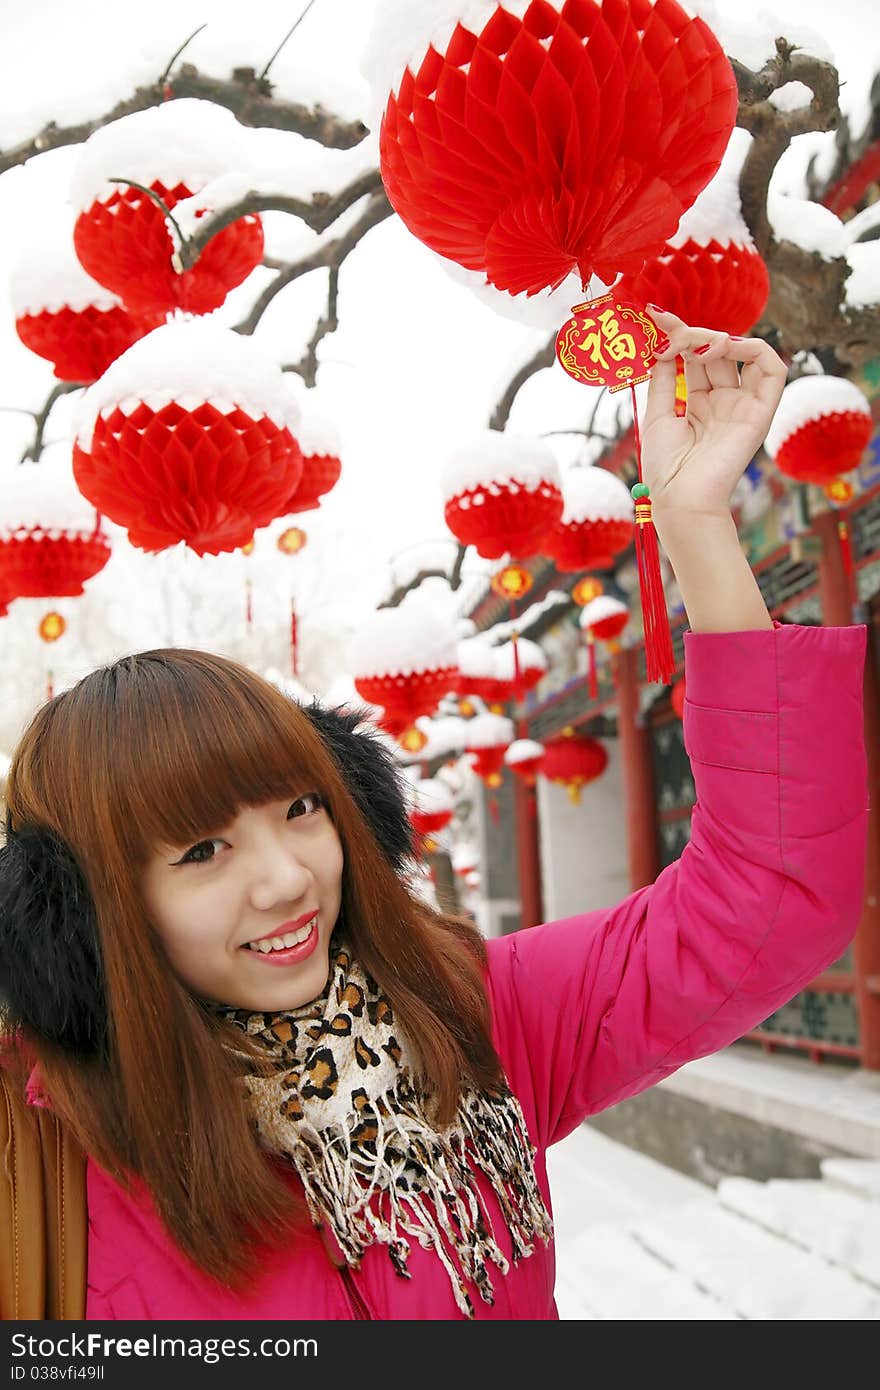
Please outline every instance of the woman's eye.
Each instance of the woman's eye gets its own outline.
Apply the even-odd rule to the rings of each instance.
[[[213,839],[200,842],[190,848],[177,863],[204,863],[209,862],[215,857],[214,846],[223,844],[223,840]]]
[[[288,812],[288,819],[294,819],[314,812],[321,809],[324,805],[322,797],[317,792],[304,795],[292,803]]]

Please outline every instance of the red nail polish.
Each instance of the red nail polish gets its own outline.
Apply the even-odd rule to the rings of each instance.
[[[706,344],[694,350],[694,355],[702,355],[710,350],[711,344]]]
[[[670,345],[670,339],[665,335],[661,335],[658,340],[654,350],[657,354],[665,352]]]
[[[645,307],[650,311],[655,311],[661,313],[665,313],[669,312],[658,305],[649,303]]]

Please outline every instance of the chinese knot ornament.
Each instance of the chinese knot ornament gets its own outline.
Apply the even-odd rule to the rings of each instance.
[[[442,20],[431,7],[404,0],[380,2],[364,66],[381,110],[380,167],[390,202],[412,232],[438,253],[484,275],[497,288],[530,295],[558,283],[574,269],[584,285],[595,272],[607,284],[655,255],[718,167],[736,118],[737,96],[733,72],[717,40],[702,20],[692,18],[672,0],[561,0],[468,0],[445,5]]]
[[[10,275],[10,291],[17,334],[28,349],[53,363],[55,376],[62,381],[89,385],[105,372],[112,362],[140,338],[163,322],[161,314],[136,315],[129,312],[118,298],[86,274],[73,252],[70,236],[53,225],[47,233],[31,244]]]
[[[236,220],[212,237],[191,269],[184,270],[179,258],[181,225],[173,210],[225,174],[247,169],[252,160],[247,132],[229,111],[207,100],[178,99],[126,116],[94,131],[85,142],[72,181],[71,198],[78,212],[74,233],[74,250],[87,273],[119,296],[130,310],[140,313],[165,312],[176,308],[203,315],[221,306],[230,290],[241,283],[263,260],[263,233],[260,218],[252,213]],[[193,210],[194,226],[208,204]]]
[[[446,525],[462,545],[473,545],[482,557],[495,560],[508,553],[524,559],[540,551],[547,533],[562,516],[563,504],[558,465],[550,449],[540,440],[489,430],[469,445],[459,448],[448,461],[441,479],[445,502]]]
[[[613,565],[615,557],[632,543],[635,528],[633,499],[627,486],[609,470],[596,465],[571,468],[563,477],[564,512],[561,519],[550,531],[544,541],[544,552],[552,558],[560,571],[571,572],[586,569],[607,569]]]
[[[155,553],[181,542],[200,554],[234,550],[250,542],[256,529],[278,517],[300,478],[302,459],[296,436],[300,421],[299,410],[279,366],[248,338],[203,320],[169,322],[135,344],[85,393],[78,412],[73,471],[82,494],[114,522],[126,528],[132,545]]]
[[[445,695],[455,689],[459,676],[456,655],[456,637],[453,625],[422,602],[414,601],[400,607],[379,609],[359,627],[350,645],[349,658],[356,691],[369,703],[382,707],[383,713],[378,723],[398,740],[415,722],[418,717],[432,713]]]
[[[565,786],[572,804],[579,804],[583,787],[598,778],[605,770],[608,760],[608,754],[603,744],[591,737],[575,733],[573,729],[566,729],[561,736],[549,740],[545,745],[545,757],[540,774],[550,781]]]
[[[110,557],[111,545],[94,509],[76,489],[68,461],[49,458],[37,463],[20,464],[4,469],[0,491],[0,591],[7,602],[17,598],[44,598],[77,597],[84,592],[84,584],[103,569]]]

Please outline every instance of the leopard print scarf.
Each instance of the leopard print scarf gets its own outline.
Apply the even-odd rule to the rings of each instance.
[[[532,1149],[519,1103],[504,1084],[491,1091],[464,1093],[454,1124],[438,1132],[427,1117],[408,1065],[406,1043],[396,1024],[391,1006],[374,981],[361,970],[344,944],[336,943],[325,993],[306,1006],[283,1013],[254,1013],[241,1009],[218,1009],[221,1016],[263,1044],[276,1061],[272,1077],[244,1074],[260,1143],[290,1162],[301,1180],[313,1223],[329,1227],[347,1263],[356,1269],[368,1244],[384,1244],[397,1274],[408,1279],[409,1237],[434,1250],[448,1274],[459,1310],[470,1319],[474,1314],[467,1282],[491,1305],[495,1296],[487,1264],[506,1274],[510,1265],[495,1240],[490,1217],[473,1176],[477,1170],[490,1180],[511,1236],[514,1260],[532,1254],[534,1238],[551,1239],[552,1223],[536,1182]]]

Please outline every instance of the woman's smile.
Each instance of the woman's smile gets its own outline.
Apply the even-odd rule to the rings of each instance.
[[[308,958],[316,948],[319,938],[318,914],[314,913],[302,926],[290,930],[290,924],[286,924],[275,933],[246,944],[242,949],[257,957],[259,962],[279,966],[295,964]]]

